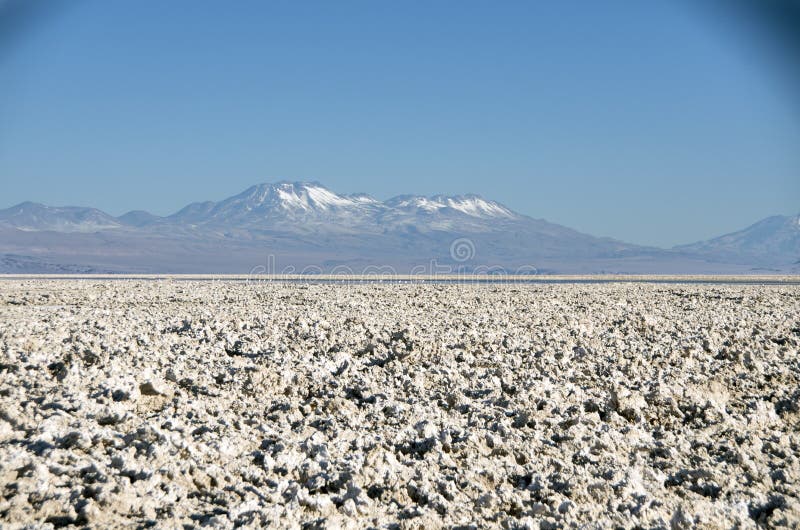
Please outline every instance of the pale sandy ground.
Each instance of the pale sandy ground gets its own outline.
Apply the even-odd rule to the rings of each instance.
[[[594,285],[296,285],[174,281],[4,280],[0,282],[0,528],[98,527],[479,528],[797,528],[800,523],[800,286],[610,284]]]

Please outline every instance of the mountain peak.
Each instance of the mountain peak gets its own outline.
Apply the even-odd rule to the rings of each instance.
[[[117,220],[123,224],[130,226],[139,227],[146,226],[162,219],[162,218],[143,210],[132,210],[118,217]]]
[[[345,198],[338,195],[317,182],[295,181],[283,181],[272,183],[262,183],[249,187],[243,192],[220,203],[228,203],[243,204],[247,207],[253,208],[265,205],[279,206],[289,210],[310,210],[316,207],[324,209],[337,204],[343,205],[347,202]]]
[[[677,250],[711,256],[723,259],[745,261],[756,263],[793,263],[800,255],[800,215],[792,216],[777,215],[765,218],[743,229],[707,240],[675,247]]]
[[[38,210],[41,209],[48,209],[49,207],[41,203],[30,201],[25,201],[8,208],[3,212],[10,212],[12,211],[17,212],[21,212],[25,210],[29,210],[34,209]]]
[[[324,222],[329,225],[338,223],[345,227],[357,221],[362,223],[365,217],[384,207],[382,203],[363,194],[349,196],[337,194],[316,181],[288,181],[284,180],[272,183],[266,182],[251,186],[242,192],[219,202],[192,204],[169,218],[176,221],[194,224],[205,224],[268,228],[273,225],[292,223],[299,224]]]
[[[385,203],[389,206],[413,211],[418,210],[429,213],[442,213],[453,210],[472,217],[487,218],[514,219],[521,217],[508,208],[494,201],[489,201],[476,194],[468,194],[455,196],[435,195],[430,197],[409,195],[396,196]]]

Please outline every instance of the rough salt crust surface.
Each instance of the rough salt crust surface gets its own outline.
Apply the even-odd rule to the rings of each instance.
[[[0,287],[0,528],[104,527],[477,528],[797,528],[800,523],[800,287],[788,286],[612,284],[586,285],[361,285],[130,281],[4,281]]]

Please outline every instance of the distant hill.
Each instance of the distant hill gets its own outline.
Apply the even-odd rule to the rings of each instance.
[[[126,213],[118,217],[116,221],[128,226],[141,227],[155,223],[161,220],[163,218],[142,210],[135,210]]]
[[[92,208],[68,207],[52,207],[32,202],[24,202],[4,210],[0,210],[0,223],[22,230],[40,231],[45,230],[60,232],[92,232],[120,227],[120,222],[115,218],[99,210]]]
[[[772,216],[757,222],[744,229],[701,242],[674,247],[679,251],[721,262],[740,263],[755,266],[783,268],[794,265],[800,265],[800,215],[794,216]]]

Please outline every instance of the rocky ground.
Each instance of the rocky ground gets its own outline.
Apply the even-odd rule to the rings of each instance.
[[[4,528],[99,527],[486,528],[797,528],[800,523],[800,286],[620,284],[504,285],[304,285],[162,281],[30,281],[0,280],[0,526]]]

